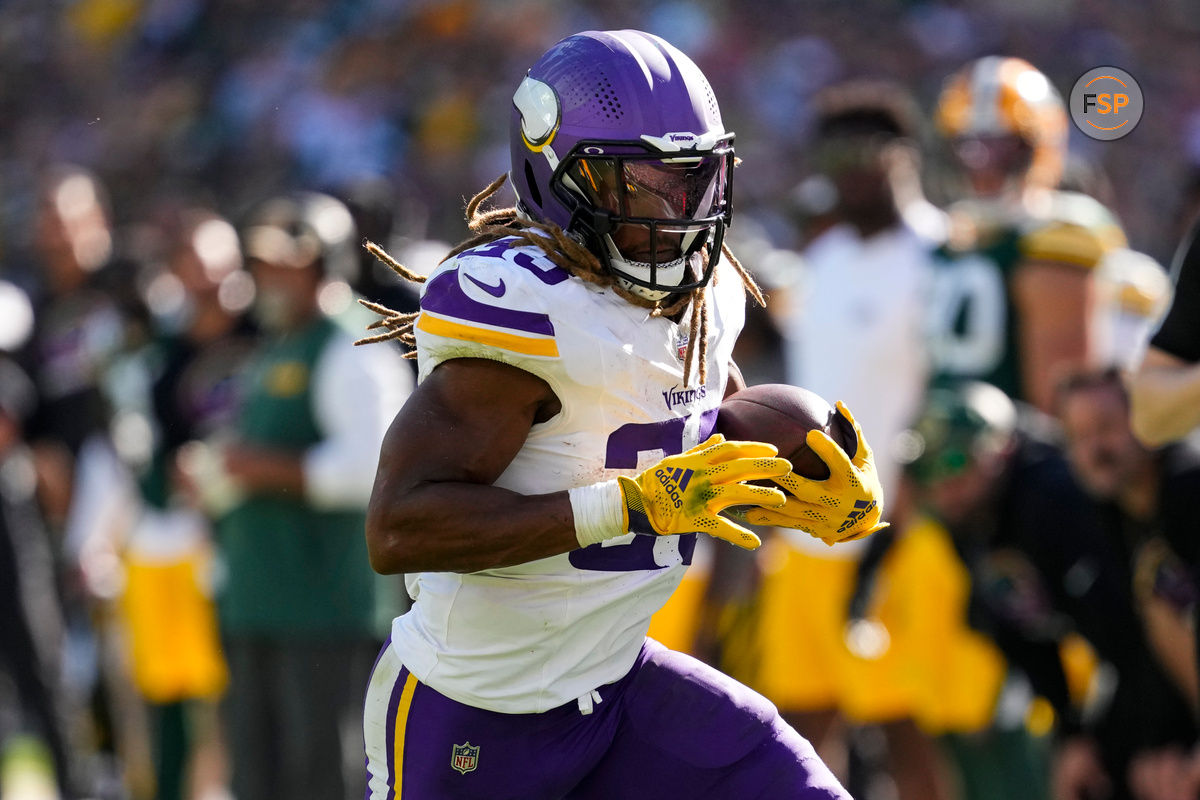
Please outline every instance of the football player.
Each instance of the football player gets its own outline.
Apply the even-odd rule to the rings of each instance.
[[[966,189],[966,197],[951,207],[951,241],[938,255],[930,322],[934,371],[942,377],[980,379],[994,384],[1013,397],[1050,411],[1056,377],[1067,367],[1087,363],[1096,351],[1089,329],[1095,290],[1092,270],[1109,250],[1124,245],[1124,235],[1112,214],[1090,196],[1055,190],[1062,174],[1067,138],[1067,119],[1062,100],[1045,75],[1022,59],[992,56],[969,63],[947,80],[936,107],[936,123],[948,142]]]
[[[419,313],[409,317],[384,312],[385,334],[415,343],[420,385],[395,421],[383,445],[367,528],[371,564],[381,573],[406,573],[414,608],[396,620],[369,682],[364,721],[371,797],[505,798],[724,797],[848,798],[807,742],[783,722],[769,702],[719,672],[645,638],[649,620],[678,584],[701,532],[752,549],[758,537],[718,513],[732,505],[748,505],[761,522],[799,527],[833,542],[880,528],[881,493],[869,449],[860,437],[853,460],[819,432],[809,440],[832,468],[831,480],[798,479],[770,445],[710,437],[721,397],[741,384],[730,356],[753,283],[721,244],[731,214],[732,142],[707,79],[685,55],[659,38],[635,31],[585,32],[555,43],[528,72],[513,95],[511,181],[518,199],[516,208],[477,212],[498,181],[467,206],[474,237],[454,249],[425,282]],[[744,482],[772,477],[786,492]]]

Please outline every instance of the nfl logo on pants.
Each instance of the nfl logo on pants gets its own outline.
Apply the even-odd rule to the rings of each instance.
[[[451,767],[464,775],[469,772],[475,770],[478,764],[479,746],[471,746],[469,741],[461,745],[455,744],[452,749],[452,756]]]

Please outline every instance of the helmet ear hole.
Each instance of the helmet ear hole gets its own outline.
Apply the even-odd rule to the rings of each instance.
[[[531,162],[527,158],[524,161],[524,173],[526,184],[529,188],[531,198],[537,207],[541,208],[543,204],[543,200],[537,182]]]

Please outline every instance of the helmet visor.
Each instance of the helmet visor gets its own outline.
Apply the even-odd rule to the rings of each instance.
[[[710,220],[726,213],[729,154],[706,153],[702,155],[669,157],[653,156],[583,156],[571,163],[567,171],[582,194],[594,207],[626,221],[670,221],[681,223]]]

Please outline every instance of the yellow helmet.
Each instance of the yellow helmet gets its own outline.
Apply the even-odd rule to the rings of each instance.
[[[1041,186],[1054,187],[1061,177],[1067,141],[1067,116],[1062,98],[1045,75],[1025,60],[1013,57],[988,56],[969,63],[948,78],[939,97],[934,121],[942,134],[949,138],[1017,136],[1033,149],[1033,157],[1025,177]]]

